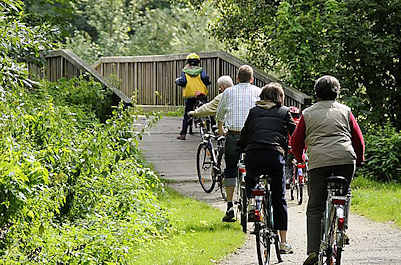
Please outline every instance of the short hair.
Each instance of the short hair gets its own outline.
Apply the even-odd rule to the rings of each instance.
[[[263,100],[269,100],[281,106],[284,105],[284,91],[282,87],[279,83],[275,82],[271,82],[264,86],[260,95],[260,99]]]
[[[217,87],[223,86],[225,88],[232,87],[233,85],[233,81],[231,77],[227,75],[225,75],[220,77],[219,77],[217,81]]]
[[[241,83],[249,82],[253,76],[253,70],[251,66],[247,65],[242,65],[238,70],[238,75],[237,73],[238,81]]]
[[[334,77],[329,75],[325,75],[316,80],[314,87],[315,93],[317,98],[324,100],[335,100],[339,93],[340,89],[340,84],[338,80]]]

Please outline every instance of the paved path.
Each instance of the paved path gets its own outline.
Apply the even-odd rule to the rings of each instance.
[[[199,134],[189,135],[185,141],[176,140],[181,124],[181,118],[175,117],[164,117],[153,127],[140,144],[140,148],[144,151],[145,158],[152,163],[161,176],[173,182],[168,185],[187,196],[204,201],[222,210],[222,216],[225,209],[225,204],[218,193],[205,194],[197,182],[196,169],[196,148],[200,141]],[[369,264],[392,265],[401,265],[401,230],[392,228],[389,224],[380,224],[370,221],[366,218],[351,214],[348,233],[350,237],[351,243],[343,253],[343,265]],[[293,201],[288,201],[289,222],[288,239],[296,253],[289,255],[283,255],[284,262],[279,264],[285,265],[302,264],[306,256],[305,250],[306,244],[305,203],[299,207]],[[220,265],[256,265],[256,253],[254,236],[248,235],[248,239],[243,246],[220,262]]]

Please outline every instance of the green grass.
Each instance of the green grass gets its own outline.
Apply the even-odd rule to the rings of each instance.
[[[182,106],[178,107],[177,108],[175,111],[166,111],[168,112],[164,111],[163,111],[159,113],[163,116],[174,117],[180,117],[184,115],[184,107],[180,107]]]
[[[243,244],[246,238],[241,229],[239,223],[221,223],[223,212],[206,204],[180,195],[176,192],[168,189],[167,194],[162,200],[162,206],[170,210],[174,232],[163,239],[158,240],[145,244],[138,253],[138,257],[129,264],[133,264],[188,264],[199,265],[204,264],[214,264],[228,254],[232,252]]]
[[[401,228],[401,184],[380,183],[360,177],[357,177],[352,184],[353,189],[352,194],[352,204],[351,202],[352,211],[356,213],[367,217],[378,222],[387,222],[395,224],[399,228]]]

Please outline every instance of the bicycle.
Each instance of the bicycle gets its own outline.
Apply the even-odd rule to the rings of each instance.
[[[237,207],[235,208],[237,209],[236,214],[236,219],[238,219],[238,215],[240,215],[240,222],[242,229],[243,233],[247,233],[248,214],[247,213],[248,202],[246,194],[246,189],[245,180],[246,172],[245,165],[244,161],[245,155],[244,153],[241,153],[238,163],[237,181],[236,182],[234,203]]]
[[[328,186],[327,184],[328,196],[326,202],[326,206],[323,219],[322,220],[322,238],[318,258],[318,264],[321,265],[325,264],[328,265],[340,265],[343,248],[346,243],[345,232],[347,228],[348,216],[348,212],[351,200],[351,193],[347,179],[341,176],[332,176],[328,178]]]
[[[218,183],[218,188],[224,200],[226,199],[226,195],[225,190],[223,186],[224,175],[223,174],[223,170],[225,166],[224,155],[224,144],[225,138],[224,136],[220,136],[210,132],[206,133],[202,133],[202,141],[199,145],[197,151],[197,169],[198,179],[201,186],[203,190],[207,193],[212,192],[215,187],[216,183]],[[215,140],[216,146],[214,143]]]
[[[293,165],[293,170],[292,175],[290,181],[290,196],[291,200],[295,199],[294,193],[296,193],[297,201],[298,205],[301,205],[303,200],[303,188],[306,182],[307,178],[307,164],[305,163],[297,163],[295,159],[292,161]]]
[[[265,174],[259,177],[259,182],[256,186],[256,188],[252,190],[252,194],[254,197],[254,209],[251,216],[254,222],[254,229],[253,233],[256,237],[256,244],[258,261],[259,265],[263,265],[270,264],[271,252],[271,245],[274,245],[275,249],[276,255],[278,262],[282,262],[280,251],[279,242],[280,244],[279,238],[278,231],[274,229],[271,188],[270,189],[271,179],[268,175]]]

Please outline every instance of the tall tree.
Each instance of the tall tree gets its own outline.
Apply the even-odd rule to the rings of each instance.
[[[211,25],[211,31],[219,40],[223,41],[231,51],[246,48],[246,59],[268,71],[273,71],[294,87],[311,94],[314,80],[322,74],[331,74],[337,76],[342,84],[345,95],[362,98],[363,108],[368,111],[369,118],[378,123],[382,123],[389,119],[400,130],[401,126],[400,81],[400,54],[401,2],[397,0],[351,0],[345,1],[329,0],[245,1],[221,0],[215,2],[220,15]],[[195,0],[188,1],[199,2]]]

